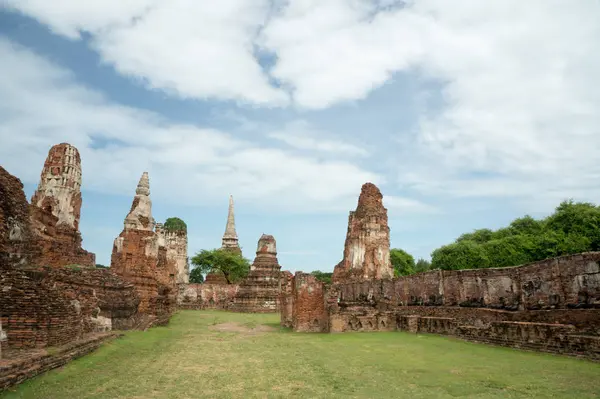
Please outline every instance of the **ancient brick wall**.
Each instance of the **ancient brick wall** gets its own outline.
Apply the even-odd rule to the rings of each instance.
[[[122,330],[134,328],[137,321],[137,311],[140,300],[133,285],[125,281],[107,269],[85,268],[67,268],[53,269],[45,268],[46,279],[52,281],[55,287],[59,288],[67,298],[78,301],[84,324],[84,332],[101,332],[115,329]]]
[[[393,279],[393,293],[382,287],[389,287],[390,282],[383,280],[373,280],[340,284],[341,299],[346,302],[363,301],[370,291],[372,300],[383,302],[393,299],[394,305],[405,306],[452,306],[514,310],[529,310],[577,308],[600,308],[600,252],[590,252],[551,259],[516,267],[446,271],[437,270]]]
[[[333,286],[327,294],[328,327],[330,332],[357,331],[378,331],[396,328],[409,331],[448,334],[475,341],[588,357],[594,359],[600,359],[598,351],[600,337],[600,252],[565,256],[516,267],[505,268],[447,271],[438,270],[390,280],[357,281]]]
[[[325,305],[325,289],[324,284],[312,275],[300,272],[297,272],[293,278],[292,287],[293,302],[292,321],[292,326],[294,331],[305,332],[323,332],[328,330],[328,320]]]
[[[68,298],[51,280],[47,280],[44,272],[33,270],[23,270],[4,268],[0,274],[0,317],[8,339],[8,348],[39,348],[50,346],[61,345],[82,337],[84,330],[84,325],[80,310],[76,301]]]
[[[95,350],[103,343],[118,336],[113,333],[106,333],[104,334],[96,334],[89,336],[77,341],[66,344],[58,348],[50,354],[45,351],[38,351],[33,353],[29,353],[25,356],[7,360],[0,360],[0,392],[5,389],[50,370],[62,366],[70,361],[85,355]]]
[[[294,304],[293,299],[293,274],[288,271],[282,271],[280,277],[279,301],[280,303],[280,322],[281,326],[289,328],[293,327],[293,308]]]
[[[93,332],[105,332],[114,329],[127,329],[135,327],[139,300],[132,285],[124,283],[121,279],[107,270],[78,268],[54,268],[46,267],[33,269],[4,269],[0,276],[0,314],[8,339],[7,345],[12,348],[27,348],[59,345],[80,338],[85,334]]]
[[[178,307],[182,309],[194,309],[198,310],[205,309],[212,309],[227,310],[231,308],[236,294],[240,286],[236,284],[221,285],[223,284],[205,284],[179,284],[178,288],[179,292],[177,300]]]
[[[0,267],[12,265],[17,266],[29,263],[31,254],[32,235],[29,216],[29,207],[23,189],[23,185],[19,179],[7,172],[4,168],[0,166]]]

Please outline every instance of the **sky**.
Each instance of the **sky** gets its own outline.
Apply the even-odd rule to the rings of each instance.
[[[275,235],[282,268],[293,271],[331,270],[342,258],[349,211],[355,209],[362,184],[371,181],[380,187],[388,213],[392,247],[404,249],[416,257],[429,258],[431,251],[478,227],[498,228],[525,214],[543,218],[564,199],[597,202],[600,197],[600,2],[595,0],[457,0],[221,0],[217,2],[192,0],[0,0],[0,164],[23,181],[28,199],[36,188],[49,147],[65,141],[80,149],[83,171],[81,228],[84,248],[97,254],[97,262],[108,266],[114,238],[120,233],[141,173],[149,171],[154,218],[159,222],[176,215],[188,224],[189,253],[219,247],[225,227],[229,194],[234,195],[237,230],[244,255],[252,260],[262,233]]]

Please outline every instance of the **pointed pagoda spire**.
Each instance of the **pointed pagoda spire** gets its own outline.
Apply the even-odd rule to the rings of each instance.
[[[149,196],[150,193],[149,178],[148,172],[143,172],[136,189],[136,194],[139,195],[144,195]]]
[[[129,213],[126,217],[124,223],[126,229],[146,230],[153,231],[155,224],[151,210],[152,204],[149,196],[150,192],[149,179],[148,172],[143,172],[136,189],[136,194],[133,200],[132,206]]]
[[[222,239],[222,248],[235,248],[239,249],[238,238],[235,227],[234,206],[233,198],[230,194],[229,205],[227,221],[225,232]]]

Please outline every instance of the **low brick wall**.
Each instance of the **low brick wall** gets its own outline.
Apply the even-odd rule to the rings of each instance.
[[[235,284],[178,284],[178,291],[177,304],[179,309],[185,309],[200,310],[207,309],[228,310],[232,307],[235,296],[238,291],[239,286]]]
[[[455,319],[439,317],[422,317],[414,316],[398,316],[398,329],[416,333],[430,333],[454,336],[466,340],[522,349],[546,352],[581,357],[600,362],[600,336],[579,335],[576,328],[572,325],[506,321],[494,322],[482,326],[460,325]]]
[[[50,370],[64,365],[70,361],[87,354],[95,350],[105,342],[119,336],[118,334],[112,333],[94,334],[82,339],[57,348],[57,350],[49,354],[44,350],[40,350],[21,353],[16,358],[0,360],[0,391],[4,390],[12,386]]]

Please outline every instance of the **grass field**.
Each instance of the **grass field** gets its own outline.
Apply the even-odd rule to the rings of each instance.
[[[182,311],[173,317],[169,326],[142,331],[127,332],[125,337],[107,344],[95,352],[27,382],[8,392],[0,394],[0,398],[72,399],[95,398],[264,398],[289,397],[322,398],[443,398],[449,397],[488,398],[600,398],[600,364],[570,358],[482,345],[431,335],[413,335],[401,332],[378,333],[314,334],[294,333],[278,328],[278,315],[253,315],[208,311]]]

